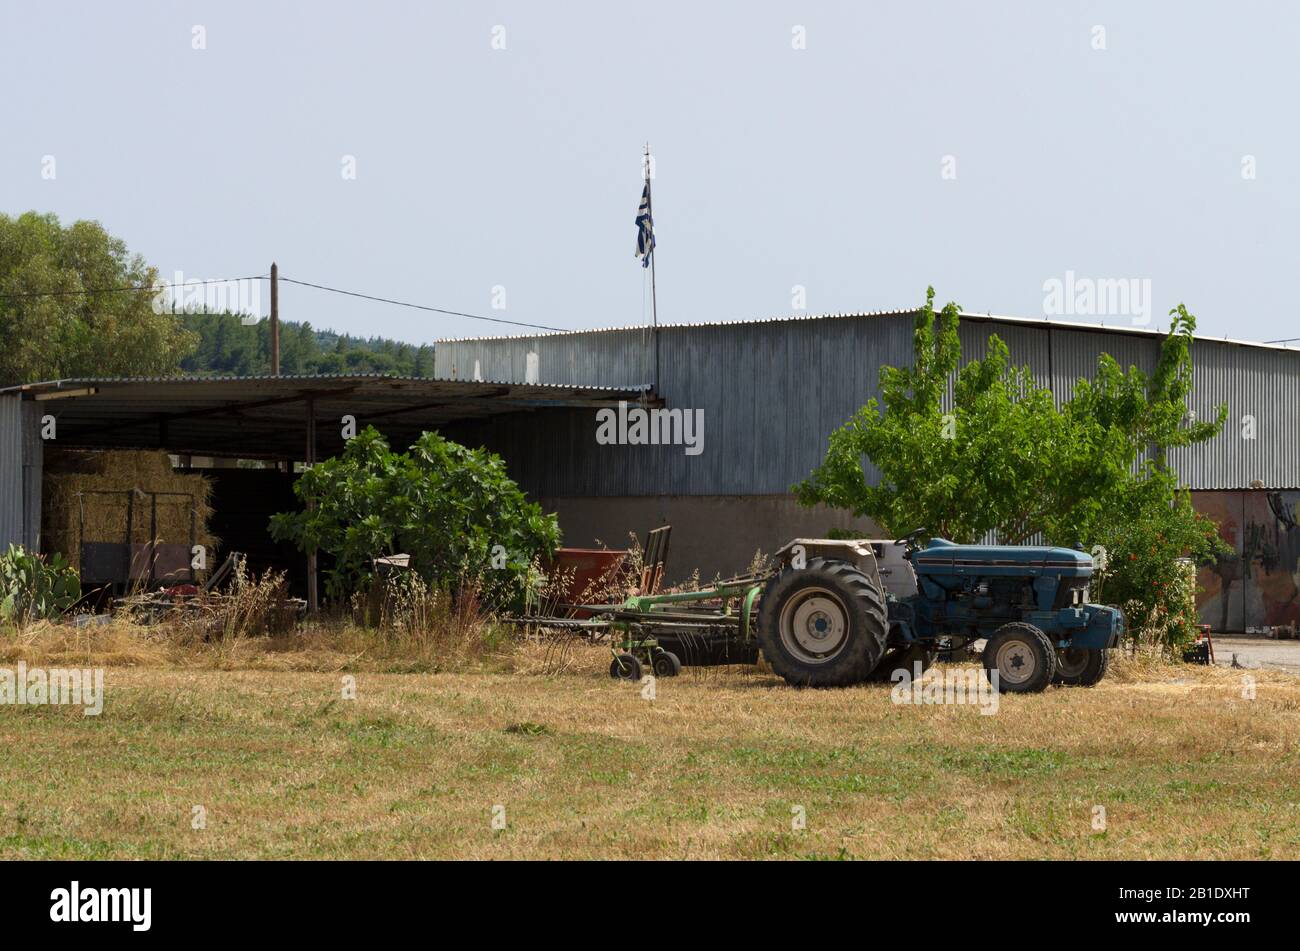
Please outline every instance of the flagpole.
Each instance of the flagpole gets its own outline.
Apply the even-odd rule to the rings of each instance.
[[[655,255],[653,245],[649,253],[652,296],[652,337],[654,345],[654,379],[653,383],[656,395],[658,395],[660,379],[660,359],[657,316],[657,300],[655,270]],[[651,155],[648,141],[645,147],[644,173],[647,196],[647,211],[653,228],[653,210],[651,176]]]

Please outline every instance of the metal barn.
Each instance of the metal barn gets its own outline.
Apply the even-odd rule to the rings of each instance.
[[[842,513],[801,509],[789,492],[824,456],[827,435],[875,395],[880,366],[911,363],[913,311],[799,317],[748,322],[686,324],[440,341],[434,352],[439,377],[596,385],[647,379],[668,407],[703,411],[704,451],[692,456],[671,445],[596,445],[592,414],[577,412],[549,417],[543,431],[529,420],[504,416],[460,426],[461,437],[503,452],[526,489],[559,514],[571,544],[622,543],[629,528],[665,522],[674,524],[675,569],[727,574],[743,569],[756,549],[769,550],[782,539],[851,526]],[[1292,528],[1300,491],[1300,351],[1275,345],[1197,337],[1193,412],[1207,419],[1221,402],[1229,405],[1228,423],[1215,441],[1172,454],[1181,475],[1248,562],[1252,536],[1267,535],[1267,568],[1243,564],[1237,578],[1205,579],[1207,589],[1221,588],[1206,612],[1233,629],[1300,619],[1300,596],[1266,595],[1261,572],[1284,569],[1300,578],[1300,533]],[[959,325],[964,359],[981,356],[991,333],[1005,340],[1014,363],[1024,364],[1061,399],[1068,398],[1079,378],[1092,376],[1103,351],[1125,366],[1153,370],[1163,332],[1152,328],[1090,324],[965,313]],[[874,533],[874,526],[857,524],[856,530]]]

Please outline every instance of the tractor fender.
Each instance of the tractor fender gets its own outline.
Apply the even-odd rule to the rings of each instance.
[[[816,538],[795,538],[775,552],[774,560],[783,567],[796,567],[805,566],[814,558],[846,562],[853,565],[870,578],[878,580],[879,574],[874,553],[869,542],[864,540],[822,539]]]
[[[917,578],[912,566],[906,555],[906,547],[891,540],[855,539],[795,538],[774,553],[774,561],[783,568],[792,567],[799,559],[805,565],[815,558],[845,562],[851,564],[878,585],[885,593],[901,601],[917,594]]]

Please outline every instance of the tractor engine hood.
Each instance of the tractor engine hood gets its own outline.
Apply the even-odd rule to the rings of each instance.
[[[914,552],[911,559],[915,570],[922,575],[1054,575],[1064,577],[1089,578],[1093,572],[1093,559],[1088,553],[1069,548],[1046,546],[1015,546],[961,545],[936,537],[924,548]]]

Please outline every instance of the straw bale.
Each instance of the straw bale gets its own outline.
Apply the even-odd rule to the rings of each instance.
[[[150,541],[151,499],[146,493],[185,493],[189,497],[158,495],[157,500],[157,528],[154,542],[189,545],[191,536],[191,507],[194,512],[195,543],[206,546],[209,556],[209,568],[219,540],[210,532],[212,481],[201,474],[174,471],[167,454],[159,451],[90,451],[52,450],[47,452],[43,485],[42,546],[47,553],[61,552],[74,567],[80,568],[80,542],[123,542],[127,540],[127,493],[135,491],[130,541],[144,545]]]

